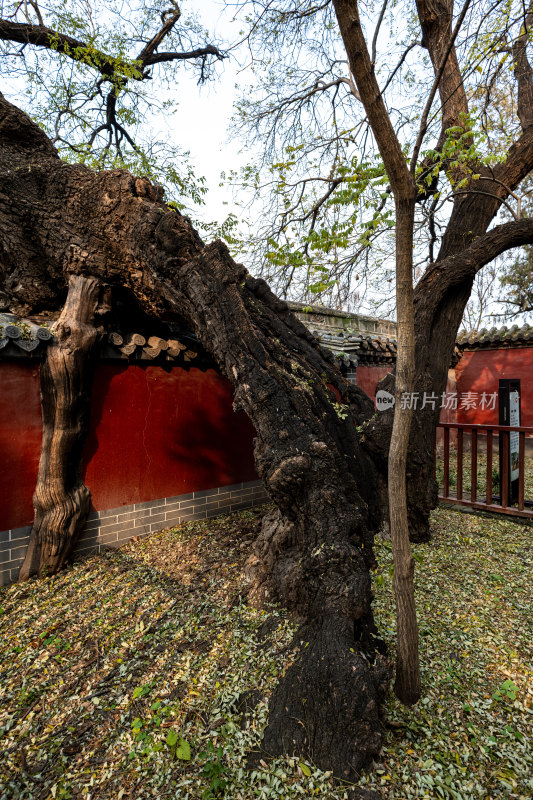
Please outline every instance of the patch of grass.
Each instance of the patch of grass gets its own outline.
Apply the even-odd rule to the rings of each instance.
[[[8,800],[175,798],[187,800],[318,797],[341,800],[349,794],[310,762],[281,758],[250,771],[246,766],[246,754],[258,745],[267,720],[268,695],[293,657],[293,626],[282,610],[272,608],[264,612],[248,607],[242,596],[241,572],[260,522],[259,512],[244,512],[208,521],[187,524],[78,563],[57,576],[10,587],[0,592],[0,794]],[[414,709],[404,709],[390,696],[386,740],[380,762],[359,783],[378,790],[386,800],[425,798],[526,800],[532,794],[533,761],[529,736],[532,718],[531,529],[508,521],[494,521],[440,509],[433,516],[434,539],[430,545],[416,547],[418,609],[424,689],[423,699]],[[392,651],[395,645],[390,543],[382,539],[376,544],[380,566],[375,578],[377,621]]]
[[[533,755],[531,747],[531,727],[533,720],[533,607],[531,597],[533,542],[530,527],[500,519],[488,519],[441,508],[433,513],[431,544],[414,546],[417,563],[416,592],[423,688],[423,699],[412,709],[403,708],[391,694],[388,704],[388,734],[379,769],[363,780],[366,785],[378,789],[384,798],[444,798],[452,800],[495,800],[501,798],[525,800],[533,795]],[[393,656],[395,645],[395,623],[391,572],[392,558],[389,542],[380,541],[377,548],[378,558],[376,609],[377,620]]]

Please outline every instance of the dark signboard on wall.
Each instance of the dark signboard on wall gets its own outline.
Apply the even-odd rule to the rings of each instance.
[[[499,379],[499,426],[521,426],[521,391],[519,379]],[[519,455],[519,433],[512,430],[509,434],[508,461],[508,491],[507,495],[509,504],[518,499]],[[499,441],[500,483],[500,496],[503,500],[503,479],[504,435],[500,432]]]

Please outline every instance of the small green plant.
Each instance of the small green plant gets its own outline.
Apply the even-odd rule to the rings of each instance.
[[[344,421],[348,416],[348,406],[337,402],[332,404],[336,414],[341,421]]]
[[[170,730],[167,735],[166,739],[166,743],[170,751],[172,758],[184,761],[191,761],[191,748],[188,742],[179,735],[176,730]]]
[[[146,685],[136,687],[133,692],[132,697],[133,699],[137,699],[137,698],[146,696],[151,691],[152,687],[151,683],[144,684]]]
[[[514,702],[517,696],[518,688],[511,679],[506,679],[496,691],[492,694],[492,699],[498,702],[505,702],[507,701]]]
[[[146,737],[146,733],[142,731],[145,723],[141,718],[135,718],[132,723],[132,731],[137,741],[140,741]]]
[[[210,800],[223,792],[227,784],[225,776],[226,768],[222,761],[223,757],[223,748],[219,745],[216,749],[211,741],[206,745],[206,750],[200,753],[200,758],[208,759],[202,769],[202,775],[209,781],[209,785],[202,794],[203,800]]]

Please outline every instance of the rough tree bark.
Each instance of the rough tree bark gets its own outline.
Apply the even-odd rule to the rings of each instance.
[[[373,533],[381,523],[382,478],[359,443],[354,421],[364,421],[374,410],[366,395],[343,379],[330,353],[321,350],[307,330],[262,282],[234,263],[222,241],[205,246],[186,218],[164,206],[151,184],[124,171],[94,173],[83,166],[63,164],[42,132],[22,113],[0,97],[0,282],[15,311],[26,313],[61,309],[71,274],[126,289],[144,311],[174,313],[185,319],[235,387],[235,404],[247,412],[257,431],[255,454],[257,468],[278,510],[267,519],[247,573],[255,600],[280,600],[302,620],[301,636],[306,643],[273,695],[263,749],[270,754],[301,753],[343,778],[353,778],[381,749],[380,710],[390,671],[380,652],[372,615],[369,567],[373,564]]]
[[[56,573],[69,558],[90,508],[90,491],[81,480],[80,471],[82,451],[89,425],[91,356],[101,330],[95,324],[97,314],[107,311],[107,304],[101,300],[105,290],[97,279],[80,275],[70,275],[68,295],[40,370],[40,377],[43,431],[42,445],[38,476],[33,500],[35,515],[28,548],[19,576],[21,582],[36,574]]]

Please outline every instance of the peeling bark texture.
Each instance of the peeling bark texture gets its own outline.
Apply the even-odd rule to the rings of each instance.
[[[168,209],[147,180],[135,178],[123,170],[95,173],[81,165],[63,164],[41,130],[0,96],[0,288],[8,295],[12,310],[24,313],[60,309],[72,274],[128,291],[145,312],[179,316],[186,321],[235,387],[235,407],[246,411],[257,431],[255,464],[277,509],[267,520],[247,571],[251,595],[258,602],[277,601],[285,604],[303,622],[302,635],[307,642],[273,695],[264,746],[270,754],[298,753],[343,778],[353,778],[379,751],[381,740],[380,710],[390,672],[377,639],[371,609],[370,567],[374,564],[373,535],[382,523],[382,476],[359,442],[356,425],[373,415],[373,405],[363,392],[343,379],[332,355],[320,348],[312,336],[262,280],[255,279],[233,260],[220,240],[205,246],[186,218]]]
[[[40,371],[43,435],[38,477],[34,497],[35,518],[26,555],[19,576],[20,581],[26,580],[33,575],[54,574],[64,565],[72,551],[90,508],[90,491],[81,480],[80,471],[82,451],[89,426],[91,355],[99,336],[99,331],[95,325],[96,314],[103,309],[100,303],[103,288],[99,281],[91,277],[71,275],[67,299]]]

